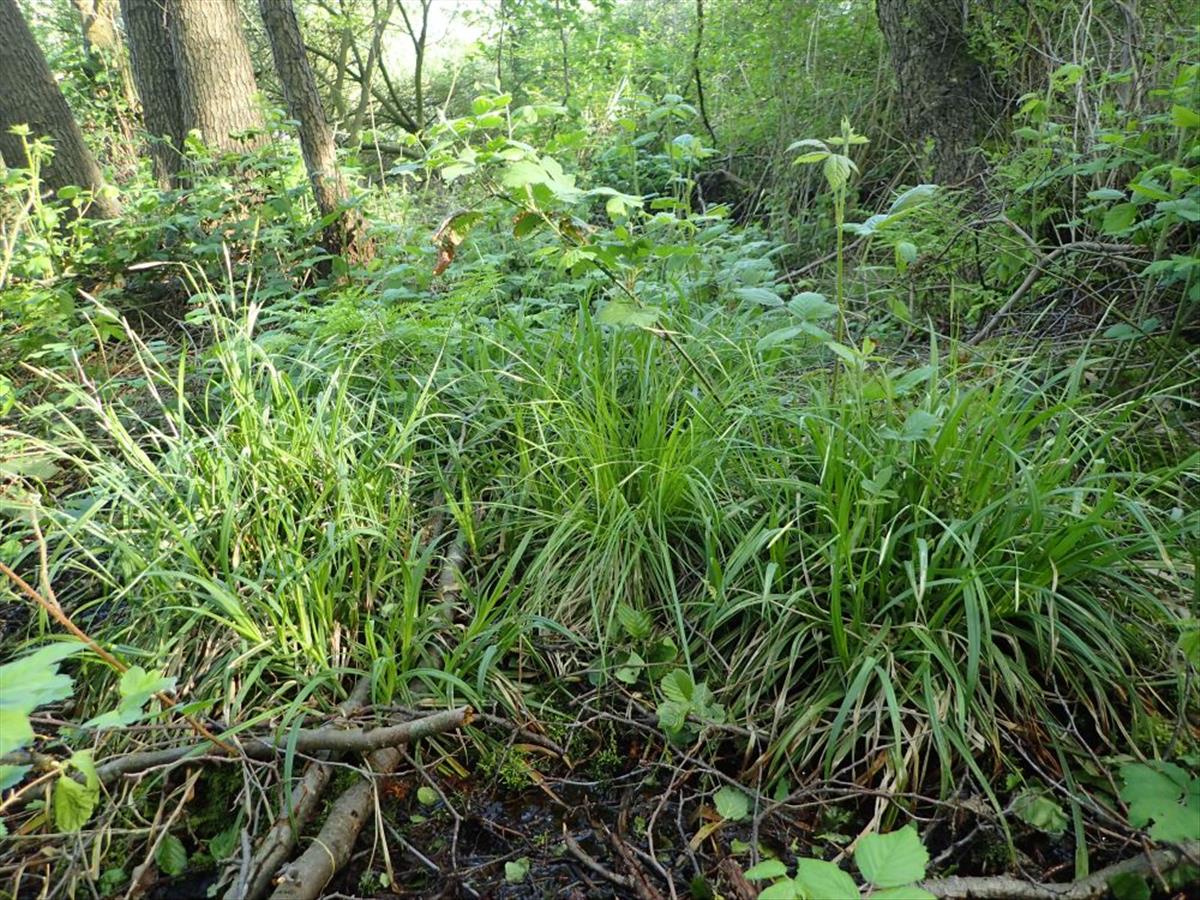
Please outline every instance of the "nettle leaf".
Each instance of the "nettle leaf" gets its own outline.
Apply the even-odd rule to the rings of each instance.
[[[743,873],[743,877],[750,881],[757,881],[783,877],[787,875],[787,867],[780,861],[776,859],[767,859],[748,869]]]
[[[1137,215],[1137,207],[1132,203],[1127,202],[1114,205],[1105,214],[1101,227],[1103,232],[1110,235],[1122,233],[1131,227]]]
[[[79,783],[67,775],[62,775],[55,783],[52,796],[52,803],[56,827],[63,832],[77,832],[90,819],[98,800],[98,790],[89,790],[87,786]]]
[[[920,205],[935,196],[940,188],[937,184],[927,183],[922,183],[906,190],[897,196],[890,206],[889,213],[895,214]]]
[[[734,289],[733,293],[743,300],[771,308],[784,306],[784,302],[778,294],[766,288],[758,287],[741,287]]]
[[[596,320],[600,325],[619,326],[626,325],[647,328],[653,327],[661,316],[662,310],[656,307],[649,307],[639,306],[628,300],[622,299],[608,301],[596,316]]]
[[[58,663],[84,649],[82,644],[71,642],[60,642],[45,646],[5,664],[0,667],[0,708],[17,709],[29,712],[42,705],[69,698],[72,694],[73,686],[70,677],[58,673]]]
[[[857,172],[857,167],[848,157],[838,154],[831,154],[824,160],[823,173],[831,190],[837,193],[843,190],[848,184],[851,172]]]
[[[512,188],[519,188],[539,183],[543,183],[547,177],[546,173],[536,161],[525,159],[514,162],[506,168],[501,177],[501,182],[504,186]]]
[[[684,669],[677,669],[664,676],[660,683],[660,688],[668,700],[682,704],[690,704],[695,690],[695,685],[691,676]]]
[[[1200,113],[1189,107],[1177,104],[1172,107],[1172,123],[1175,127],[1187,129],[1200,128]]]
[[[837,307],[828,301],[823,294],[815,292],[803,292],[793,296],[787,305],[788,311],[805,322],[814,322],[827,319],[837,314]]]
[[[726,785],[717,791],[713,799],[717,813],[724,819],[732,821],[740,821],[746,818],[750,809],[750,799],[744,792],[734,787]]]
[[[1200,221],[1200,201],[1192,197],[1159,202],[1156,205],[1156,210],[1161,213],[1171,213],[1189,222],[1195,222]]]
[[[929,860],[929,854],[921,842],[915,827],[910,825],[897,831],[885,835],[869,834],[860,841],[854,855],[855,862],[864,878],[874,886],[883,888],[909,885],[924,878]]]
[[[1094,201],[1104,201],[1123,200],[1127,197],[1124,192],[1113,188],[1103,188],[1087,192],[1087,198]]]
[[[160,844],[155,854],[155,861],[160,871],[167,876],[174,877],[182,874],[187,869],[188,857],[187,852],[179,838],[172,834],[166,834]]]
[[[804,334],[817,342],[829,340],[830,336],[828,332],[809,322],[803,322],[799,324],[775,330],[760,338],[756,345],[756,351],[762,352],[780,344],[792,341]]]
[[[813,859],[799,859],[796,865],[796,873],[793,879],[807,897],[816,898],[823,900],[858,900],[860,893],[853,879],[834,863]]]

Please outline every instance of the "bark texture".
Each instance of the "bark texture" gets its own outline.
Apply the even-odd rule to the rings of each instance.
[[[907,137],[915,141],[932,140],[932,157],[935,179],[944,184],[960,183],[979,172],[982,166],[976,148],[998,111],[986,68],[971,54],[964,26],[964,7],[960,0],[877,0],[877,13],[899,87],[902,122]]]
[[[171,28],[171,41],[178,77],[184,131],[198,130],[207,145],[221,152],[234,152],[260,146],[266,142],[265,133],[248,140],[234,139],[231,134],[251,129],[264,129],[264,120],[256,98],[257,88],[249,53],[240,24],[236,0],[166,0]]]
[[[80,17],[84,49],[88,55],[98,51],[102,53],[116,53],[119,49],[119,39],[115,25],[114,13],[116,4],[114,0],[71,0]]]
[[[45,187],[55,190],[71,185],[98,191],[103,185],[102,174],[46,62],[14,0],[0,0],[0,156],[9,167],[24,167],[27,162],[20,137],[9,133],[13,125],[28,124],[32,137],[48,136],[53,141],[54,157],[42,167],[41,175]],[[116,201],[98,196],[89,209],[90,214],[106,218],[116,217],[120,211]]]
[[[292,0],[259,0],[259,7],[290,117],[299,123],[299,136],[302,153],[318,210],[322,218],[330,220],[324,231],[324,243],[331,253],[353,257],[357,262],[369,259],[372,253],[361,216],[354,210],[345,208],[350,194],[337,168],[335,141],[323,110],[316,80],[307,56]]]
[[[175,61],[171,46],[169,12],[163,0],[121,0],[121,10],[128,39],[133,76],[141,101],[144,126],[150,137],[150,147],[155,177],[162,188],[169,188],[180,168],[184,132],[181,100]]]

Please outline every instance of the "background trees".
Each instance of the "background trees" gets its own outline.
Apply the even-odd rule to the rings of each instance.
[[[303,39],[291,0],[259,0],[259,6],[289,114],[297,122],[301,149],[319,214],[329,222],[324,231],[326,247],[334,254],[346,253],[357,261],[363,261],[370,255],[360,215],[344,208],[349,199],[348,189],[338,169],[333,135],[327,123],[316,81],[305,53]]]
[[[26,156],[21,137],[11,132],[14,126],[27,125],[31,137],[47,136],[53,141],[54,155],[42,168],[41,175],[46,187],[57,190],[70,185],[84,187],[97,193],[90,210],[96,216],[113,217],[119,213],[118,204],[100,191],[104,183],[102,174],[32,34],[14,0],[0,0],[0,45],[3,49],[3,63],[0,67],[0,156],[8,167],[20,167],[26,165]]]
[[[253,67],[243,32],[236,0],[165,0],[168,11],[169,30],[179,88],[184,131],[198,130],[205,143],[222,152],[258,146],[267,140]]]
[[[185,131],[177,65],[171,43],[170,6],[163,0],[121,0],[121,12],[129,42],[132,72],[141,102],[142,116],[151,151],[155,176],[163,188],[169,187],[180,166]]]
[[[956,0],[877,0],[878,16],[896,78],[903,135],[917,142],[930,141],[934,176],[941,183],[955,184],[982,170],[984,163],[977,149],[1003,105],[1000,95],[993,90],[988,69],[978,60],[968,40],[966,7]]]

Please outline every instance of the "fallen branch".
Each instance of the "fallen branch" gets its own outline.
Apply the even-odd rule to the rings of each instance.
[[[1008,876],[974,877],[952,877],[924,881],[921,886],[936,897],[948,900],[1097,900],[1110,894],[1109,881],[1120,874],[1148,875],[1171,870],[1186,864],[1196,864],[1200,856],[1200,842],[1191,842],[1177,847],[1163,847],[1104,868],[1087,877],[1073,883],[1057,884],[1036,883]]]
[[[988,336],[1015,305],[1021,299],[1044,272],[1050,263],[1059,256],[1068,251],[1099,252],[1127,252],[1137,249],[1131,245],[1104,243],[1088,241],[1079,241],[1060,245],[1039,259],[1024,280],[987,322],[964,342],[969,346],[976,345]]]
[[[368,753],[382,748],[413,742],[423,737],[457,728],[468,722],[472,713],[469,707],[462,707],[406,722],[365,731],[359,728],[342,730],[324,728],[298,731],[293,748],[294,752],[305,755],[313,755],[326,751],[348,753]],[[134,753],[109,759],[97,766],[97,775],[102,783],[108,784],[122,777],[187,760],[191,757],[204,757],[205,761],[269,760],[288,750],[288,741],[266,736],[252,737],[240,745],[241,755],[234,757],[217,757],[203,756],[215,746],[207,741],[156,751]],[[22,750],[0,757],[0,764],[28,764],[34,758]]]
[[[300,832],[317,811],[320,799],[331,778],[332,768],[326,761],[334,755],[329,750],[318,753],[320,760],[309,764],[290,796],[290,802],[263,837],[245,873],[235,881],[225,895],[225,900],[257,900],[267,894],[274,874],[293,853]],[[338,717],[348,717],[363,707],[370,693],[370,679],[364,676],[356,685],[350,696],[337,710]],[[335,731],[331,725],[320,730]]]
[[[281,870],[270,900],[316,900],[332,878],[348,861],[372,805],[375,787],[371,779],[363,778],[344,791],[332,805],[329,815],[320,831],[303,854]],[[394,771],[401,759],[400,751],[391,746],[376,751],[368,757],[368,765],[375,775],[386,775]]]
[[[271,900],[316,900],[330,880],[348,861],[374,800],[375,786],[371,779],[363,778],[343,792],[334,803],[322,828],[304,853],[280,872]],[[439,714],[409,724],[426,723],[426,727],[409,739],[451,730],[469,723],[471,714],[470,707]],[[390,745],[376,750],[367,758],[368,767],[377,775],[385,775],[395,770],[402,758],[401,751]]]

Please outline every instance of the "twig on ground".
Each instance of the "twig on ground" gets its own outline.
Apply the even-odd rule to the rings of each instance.
[[[1200,857],[1200,842],[1191,842],[1182,846],[1160,848],[1104,868],[1076,882],[1063,884],[1038,883],[1007,876],[969,877],[950,877],[925,881],[920,885],[936,897],[948,900],[1096,900],[1109,894],[1109,881],[1117,875],[1126,874],[1146,875],[1158,871],[1169,871],[1185,864],[1195,864]]]
[[[320,799],[330,780],[332,769],[325,761],[332,755],[332,751],[319,751],[320,762],[311,762],[290,795],[290,801],[264,836],[249,866],[225,895],[225,900],[257,900],[267,893],[272,876],[291,855],[297,841],[298,833],[316,812]],[[369,677],[363,677],[357,683],[347,700],[337,708],[337,715],[342,718],[350,716],[363,706],[368,698],[371,684]],[[325,726],[321,731],[333,731],[333,726]]]
[[[620,887],[627,889],[633,888],[631,879],[613,872],[599,863],[583,850],[570,833],[564,821],[563,826],[563,839],[568,852],[593,873]]]
[[[335,873],[346,864],[373,803],[376,788],[372,778],[362,778],[344,792],[336,799],[320,832],[301,856],[282,870],[271,900],[315,900]],[[470,707],[443,713],[439,713],[405,725],[420,726],[406,741],[395,741],[394,744],[406,743],[421,737],[456,729],[469,721]],[[376,775],[385,775],[395,770],[402,758],[401,750],[387,744],[371,753],[367,760],[370,771]]]

